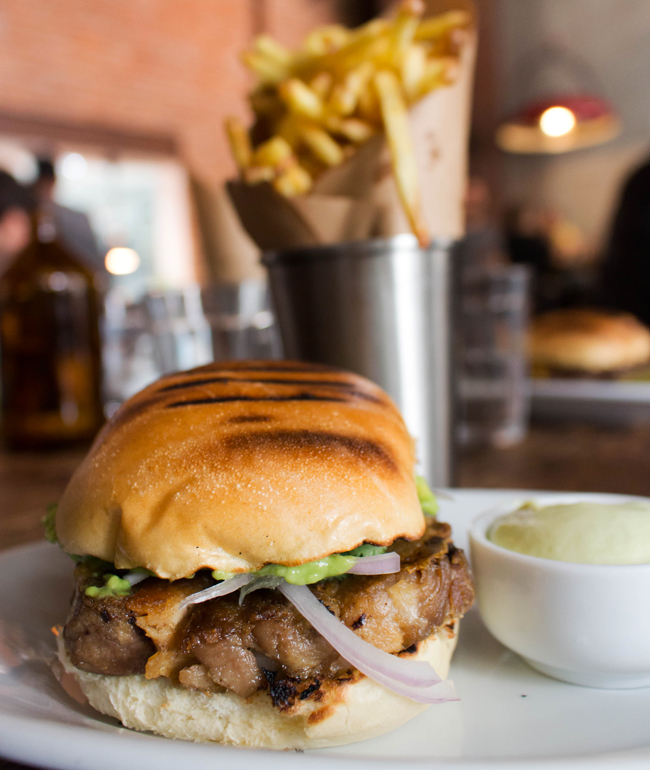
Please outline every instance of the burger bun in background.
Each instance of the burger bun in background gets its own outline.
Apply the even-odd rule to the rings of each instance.
[[[650,363],[650,330],[630,314],[611,312],[604,310],[580,308],[550,311],[533,319],[529,332],[528,347],[533,376],[613,376]]]

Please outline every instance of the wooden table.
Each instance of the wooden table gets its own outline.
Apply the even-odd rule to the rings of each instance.
[[[650,425],[615,430],[582,425],[562,426],[534,426],[522,444],[506,449],[485,449],[465,454],[459,464],[459,486],[470,487],[602,492],[650,496]]]
[[[14,453],[0,452],[0,549],[39,539],[43,536],[41,521],[49,504],[57,502],[66,486],[75,469],[85,454],[85,448],[47,453]]]
[[[525,442],[509,449],[484,449],[465,453],[459,464],[459,485],[465,487],[510,488],[627,493],[650,496],[650,427],[639,427],[613,431],[585,426],[543,427],[533,427]],[[25,453],[17,454],[0,453],[0,549],[39,539],[42,535],[41,519],[48,504],[58,500],[75,468],[83,456],[83,451],[72,450],[48,454]],[[0,759],[0,770],[21,770],[22,766]]]

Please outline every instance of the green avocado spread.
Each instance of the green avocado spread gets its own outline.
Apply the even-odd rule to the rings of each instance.
[[[435,496],[424,477],[420,476],[416,476],[416,487],[419,500],[422,509],[425,515],[435,517],[439,510],[438,502]]]
[[[254,574],[258,576],[270,575],[284,578],[287,582],[296,585],[308,585],[329,578],[344,574],[354,565],[356,557],[334,554],[315,561],[295,566],[287,566],[276,564],[267,565]]]
[[[342,554],[334,554],[318,560],[295,566],[288,566],[277,564],[266,565],[259,570],[250,574],[256,577],[271,576],[282,577],[289,583],[296,585],[309,585],[328,578],[339,576],[348,572],[358,558],[386,553],[387,548],[370,544],[363,544],[353,550]],[[236,576],[232,573],[219,570],[214,570],[211,575],[217,580],[226,580]]]
[[[45,539],[49,542],[54,544],[58,543],[55,525],[55,519],[58,506],[55,502],[47,506],[45,516],[41,519],[44,530]]]
[[[113,574],[106,574],[103,576],[104,586],[90,586],[85,589],[85,594],[93,598],[113,597],[126,596],[131,594],[131,584],[126,580],[121,578],[117,575]]]

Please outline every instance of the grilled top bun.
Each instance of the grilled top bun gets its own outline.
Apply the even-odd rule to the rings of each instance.
[[[585,309],[569,309],[549,312],[535,319],[532,324],[529,336],[529,348],[532,364],[557,369],[582,371],[595,374],[627,369],[650,362],[650,331],[632,315]]]
[[[414,483],[414,444],[395,405],[380,388],[362,377],[326,367],[299,362],[219,362],[162,378],[126,402],[99,434],[90,452],[73,477],[59,505],[55,523],[59,542],[68,553],[98,556],[121,569],[144,567],[172,581],[205,568],[237,572],[254,571],[269,563],[295,565],[352,549],[364,542],[387,545],[399,537],[418,539],[426,528]]]

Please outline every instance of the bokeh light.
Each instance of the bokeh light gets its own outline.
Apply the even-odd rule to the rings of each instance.
[[[568,134],[576,125],[576,118],[573,112],[569,108],[558,106],[548,108],[541,114],[539,124],[543,133],[550,137],[558,137]]]
[[[60,163],[60,171],[61,175],[68,179],[74,180],[81,179],[86,173],[88,165],[86,159],[80,153],[67,153],[62,159]]]
[[[134,249],[123,247],[116,247],[110,249],[106,255],[105,260],[106,269],[113,275],[127,275],[136,271],[140,265],[140,258],[138,254]]]

